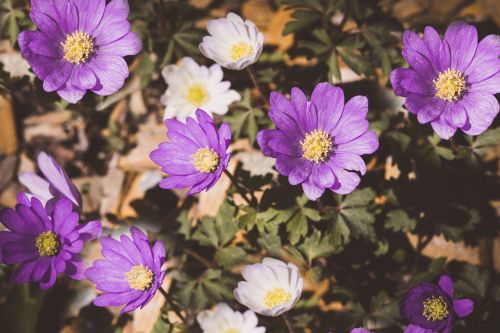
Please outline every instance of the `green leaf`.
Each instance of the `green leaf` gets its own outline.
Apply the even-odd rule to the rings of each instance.
[[[186,306],[187,306],[196,311],[206,308],[215,303],[233,298],[233,289],[236,282],[229,278],[227,274],[223,275],[220,270],[208,269],[201,276],[194,278],[182,275],[178,277],[180,285],[178,290],[176,290],[179,301]]]
[[[283,210],[279,210],[272,208],[262,212],[258,212],[253,208],[249,207],[245,207],[241,210],[247,213],[239,217],[239,223],[240,227],[249,231],[256,227],[262,233],[268,233],[273,235],[277,235],[279,224],[287,222],[291,218],[295,211],[294,208]]]
[[[407,135],[399,131],[391,131],[384,134],[387,138],[388,138],[391,145],[398,148],[399,152],[403,153],[407,150],[410,144],[411,140],[410,136]]]
[[[258,240],[258,242],[259,246],[265,249],[270,252],[276,252],[280,250],[282,245],[280,237],[278,235],[266,234],[262,234]]]
[[[340,206],[340,211],[338,217],[340,221],[348,225],[352,235],[356,238],[362,237],[375,243],[376,239],[375,231],[373,225],[375,218],[374,214],[368,210],[375,197],[375,193],[371,188],[366,188],[354,192],[346,197]]]
[[[38,320],[38,315],[41,308],[43,299],[45,294],[35,286],[32,289],[30,284],[25,284],[12,287],[6,297],[6,302],[2,308],[3,312],[1,315],[4,317],[4,322],[8,324],[12,329],[13,332],[26,333],[36,332],[36,327]],[[22,313],[22,316],[18,315]]]
[[[372,72],[372,67],[370,61],[362,55],[359,51],[349,48],[336,47],[339,54],[348,66],[355,72],[360,75],[362,74],[366,75],[370,75]]]
[[[413,284],[421,282],[429,282],[437,279],[442,273],[446,264],[446,257],[442,257],[431,261],[427,269],[427,271],[425,271],[419,274],[415,275],[411,278],[410,283]]]
[[[482,157],[486,152],[487,150],[493,147],[500,145],[500,127],[488,130],[477,137],[472,146],[474,152]]]
[[[464,264],[459,274],[459,280],[456,282],[455,287],[459,295],[470,298],[485,298],[487,293],[490,282],[491,276],[488,270],[472,265],[468,264]]]
[[[319,211],[315,209],[306,207],[302,207],[301,210],[304,215],[311,220],[317,222],[321,220],[322,218]]]
[[[375,51],[375,55],[377,56],[379,63],[385,78],[389,77],[390,74],[392,70],[392,68],[388,53],[385,49],[381,48],[377,48]]]
[[[333,221],[330,230],[331,228],[331,240],[333,244],[336,248],[341,249],[347,244],[349,243],[350,239],[351,232],[349,227],[346,222],[342,219],[337,218],[337,219]]]
[[[283,36],[296,32],[305,28],[317,20],[321,19],[321,16],[319,12],[304,9],[300,9],[295,11],[291,16],[294,20],[287,23],[282,33]]]
[[[348,13],[353,16],[356,21],[362,21],[374,13],[374,11],[365,1],[361,0],[347,0],[346,3]]]
[[[152,333],[169,333],[173,332],[173,325],[172,325],[166,321],[167,320],[161,317],[160,317],[155,324],[151,332]]]
[[[406,232],[414,229],[417,222],[415,218],[410,218],[406,212],[400,209],[395,210],[391,211],[387,214],[387,219],[385,223],[385,227],[394,231],[399,231]]]
[[[15,15],[10,15],[8,21],[8,32],[10,40],[12,45],[15,45],[17,41],[17,38],[19,34],[19,29]]]
[[[289,240],[292,245],[295,245],[299,241],[301,237],[307,234],[308,230],[308,225],[306,216],[302,214],[301,210],[297,210],[295,214],[292,217],[287,223],[286,229],[289,234]]]
[[[186,51],[189,55],[196,56],[200,54],[198,46],[200,43],[202,38],[200,33],[196,31],[188,31],[184,32],[178,32],[174,34],[173,38],[180,47]]]
[[[333,81],[333,77],[335,77],[340,83],[341,79],[341,76],[337,55],[335,51],[333,51],[327,61],[327,65],[329,69],[328,77],[328,81],[332,83]]]
[[[229,246],[222,249],[218,249],[215,255],[215,260],[222,266],[227,269],[229,269],[243,261],[247,253],[242,248],[235,246]]]
[[[375,192],[370,188],[363,188],[365,189],[358,190],[346,196],[342,202],[340,207],[343,209],[349,208],[360,207],[366,206],[372,203],[375,197]]]
[[[223,246],[229,242],[235,235],[238,229],[234,216],[236,211],[234,206],[233,206],[226,200],[222,205],[215,219],[210,217],[204,217],[193,235],[192,239],[199,241],[200,244],[204,246],[209,246],[218,247]]]
[[[322,257],[326,257],[335,252],[336,247],[329,235],[322,236],[321,231],[315,231],[310,237],[306,238],[304,242],[298,247],[301,252],[305,255],[310,264],[314,259]]]
[[[186,237],[186,239],[190,239],[191,235],[192,225],[192,220],[188,215],[188,210],[183,210],[179,215],[177,219],[177,220],[181,225],[181,226],[178,231],[178,232]]]
[[[453,152],[451,149],[444,147],[438,146],[434,148],[437,154],[447,160],[453,160],[455,157]]]

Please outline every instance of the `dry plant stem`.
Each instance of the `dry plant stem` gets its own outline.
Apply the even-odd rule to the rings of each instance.
[[[249,206],[252,206],[252,202],[247,198],[245,191],[239,184],[237,180],[235,178],[228,170],[224,170],[224,172],[228,177],[239,193]]]
[[[253,84],[258,91],[259,95],[264,102],[267,109],[271,108],[268,100],[265,96],[260,88],[260,87],[256,78],[256,76],[252,66],[248,66],[247,69],[248,72]]]
[[[287,313],[283,313],[285,314],[282,314],[283,321],[284,321],[289,333],[294,333],[294,330],[290,320]]]
[[[198,261],[208,268],[213,268],[213,265],[207,260],[194,251],[193,251],[190,249],[185,249],[186,254],[190,255],[191,256]]]
[[[186,321],[185,317],[182,315],[180,307],[175,303],[173,301],[165,290],[161,287],[160,286],[159,290],[165,298],[167,302],[180,319],[185,323]]]

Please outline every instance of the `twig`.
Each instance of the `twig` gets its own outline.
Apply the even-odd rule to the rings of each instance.
[[[266,107],[269,109],[270,107],[269,101],[268,100],[263,93],[260,87],[256,78],[256,76],[252,67],[253,66],[249,66],[248,65],[247,70],[252,81],[259,94],[259,95],[264,102]]]
[[[195,252],[190,249],[184,249],[185,253],[191,256],[198,261],[208,268],[213,268],[213,265],[207,260]]]
[[[243,198],[251,207],[252,203],[247,197],[245,191],[239,184],[235,177],[226,169],[224,172],[230,179],[232,183]]]
[[[294,330],[290,320],[288,316],[288,314],[284,313],[282,316],[284,322],[287,327],[289,333],[294,333]]]
[[[185,317],[182,315],[180,307],[175,303],[173,301],[165,290],[161,287],[160,286],[159,290],[165,298],[167,302],[180,319],[185,323],[186,321]]]

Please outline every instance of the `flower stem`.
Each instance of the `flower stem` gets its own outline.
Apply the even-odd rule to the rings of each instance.
[[[179,318],[180,318],[185,324],[186,320],[184,316],[181,312],[181,310],[179,306],[173,301],[165,290],[161,287],[160,286],[159,290],[163,296],[164,296],[167,302]]]
[[[245,191],[240,185],[239,183],[233,175],[226,169],[224,172],[228,177],[239,193],[248,204],[249,206],[250,204],[251,207],[252,203],[247,197]]]
[[[288,314],[284,313],[285,314],[282,314],[283,321],[284,321],[289,333],[294,333],[294,330],[289,317],[288,318]]]
[[[248,72],[252,82],[253,82],[253,84],[257,90],[259,94],[259,95],[264,102],[266,107],[267,107],[269,110],[270,106],[268,99],[265,96],[260,87],[256,78],[256,76],[252,66],[248,66],[247,69]]]

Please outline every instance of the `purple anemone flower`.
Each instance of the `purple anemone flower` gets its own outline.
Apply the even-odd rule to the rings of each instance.
[[[450,333],[455,318],[462,318],[468,316],[473,310],[474,305],[472,300],[468,299],[454,299],[453,283],[451,279],[448,275],[442,275],[439,281],[439,285],[424,282],[416,285],[411,288],[403,298],[400,303],[400,313],[402,317],[408,320],[410,325],[405,329],[404,333]]]
[[[326,83],[320,83],[315,88],[309,102],[301,90],[297,88],[292,89],[290,101],[277,92],[273,92],[270,97],[271,108],[268,114],[278,129],[269,129],[260,131],[257,136],[257,142],[265,155],[276,158],[276,168],[278,172],[288,177],[290,184],[295,185],[301,184],[306,195],[311,201],[319,198],[327,188],[334,192],[341,194],[347,194],[353,191],[359,184],[360,178],[357,172],[363,175],[366,173],[366,166],[360,155],[374,153],[378,148],[378,139],[374,133],[368,130],[369,124],[366,118],[368,110],[368,99],[364,96],[355,96],[344,105],[344,97],[343,90]]]
[[[166,251],[162,241],[156,241],[153,247],[151,247],[148,237],[136,227],[131,227],[131,238],[123,234],[119,242],[111,237],[104,237],[100,238],[104,258],[94,262],[92,267],[86,269],[85,276],[95,284],[97,289],[104,292],[94,300],[94,305],[104,307],[126,305],[122,308],[121,313],[132,311],[138,308],[143,308],[152,298],[161,286],[165,273],[162,268],[166,258]]]
[[[42,289],[47,289],[54,285],[57,274],[64,274],[73,279],[79,280],[84,278],[83,273],[85,269],[85,265],[79,254],[83,247],[85,241],[97,238],[102,228],[100,221],[93,221],[83,224],[79,224],[79,215],[70,201],[66,198],[58,199],[53,208],[45,207],[35,196],[28,200],[25,196],[23,202],[16,205],[15,209],[6,208],[0,212],[0,222],[9,230],[0,232],[0,247],[3,254],[3,262],[10,265],[19,264],[19,266],[12,275],[12,281],[17,284],[21,284],[31,281],[39,284]]]
[[[40,152],[37,157],[37,164],[43,176],[43,177],[38,176],[36,173],[28,172],[21,173],[18,177],[20,182],[29,190],[28,197],[37,197],[42,203],[44,205],[53,198],[68,198],[76,207],[81,207],[82,202],[81,195],[76,187],[71,181],[64,170],[56,161],[53,157],[44,152]],[[21,197],[17,200],[22,200],[22,195]]]
[[[356,328],[352,329],[350,333],[374,333],[366,329],[362,328]]]
[[[231,129],[227,123],[222,123],[218,130],[214,120],[204,111],[199,108],[196,112],[197,122],[194,118],[188,117],[185,124],[175,119],[167,119],[165,123],[167,130],[168,142],[162,142],[157,149],[151,152],[150,157],[169,176],[160,182],[160,187],[166,189],[175,189],[191,187],[186,195],[192,195],[211,188],[218,180],[223,172],[227,168],[231,155],[227,150],[231,142]]]
[[[403,56],[411,67],[397,69],[392,72],[390,77],[395,93],[406,98],[405,107],[412,113],[416,114],[419,123],[424,124],[430,122],[435,132],[443,139],[448,139],[453,136],[458,128],[470,135],[478,135],[488,129],[499,111],[499,104],[494,95],[500,92],[500,35],[489,35],[478,43],[478,35],[475,27],[463,22],[454,22],[447,29],[442,40],[436,30],[429,26],[424,29],[424,41],[414,32],[406,31],[403,36]]]
[[[76,103],[83,97],[87,90],[103,96],[111,95],[122,87],[129,74],[128,67],[123,57],[138,54],[142,48],[141,42],[135,33],[131,32],[128,20],[129,8],[127,0],[112,0],[106,5],[106,0],[32,0],[30,17],[39,30],[35,31],[24,31],[19,35],[18,42],[23,56],[30,64],[34,72],[43,81],[43,87],[46,92],[56,92],[67,102]]]

